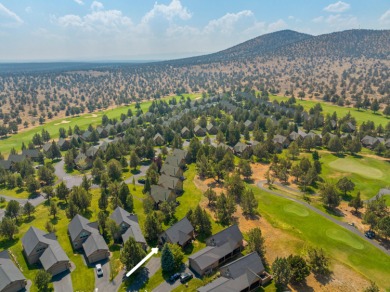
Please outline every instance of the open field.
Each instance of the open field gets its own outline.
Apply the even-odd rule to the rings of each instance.
[[[288,200],[274,196],[266,192],[260,190],[256,187],[252,186],[254,192],[259,201],[259,211],[261,215],[275,227],[289,233],[293,236],[302,240],[307,244],[301,248],[305,248],[312,246],[323,248],[326,252],[334,261],[338,261],[346,265],[363,276],[374,281],[383,288],[390,289],[390,284],[388,280],[388,272],[390,269],[390,257],[366,242],[362,239],[310,210],[305,210],[309,213],[308,216],[301,216],[301,213],[297,214],[279,211],[294,205],[298,205]],[[280,241],[280,245],[287,244]]]
[[[381,112],[375,114],[370,110],[365,110],[361,109],[360,111],[352,107],[345,107],[347,106],[342,107],[321,101],[311,100],[301,100],[296,97],[296,103],[302,105],[306,111],[313,107],[318,103],[320,103],[323,109],[324,117],[327,113],[331,114],[334,112],[336,112],[339,118],[344,116],[350,112],[351,114],[356,120],[359,125],[363,122],[368,121],[373,121],[377,127],[377,125],[382,124],[384,127],[389,121],[390,123],[390,118],[386,118]],[[275,96],[270,96],[270,100],[285,101],[289,99],[289,97]]]
[[[13,147],[19,151],[23,142],[27,145],[32,139],[35,133],[40,133],[43,129],[47,130],[54,139],[58,138],[59,134],[58,129],[62,127],[66,129],[70,126],[73,128],[76,124],[82,129],[86,129],[90,123],[94,126],[101,124],[101,117],[105,114],[110,118],[115,118],[119,119],[122,113],[126,114],[129,108],[135,113],[135,103],[128,106],[122,106],[112,109],[100,111],[92,114],[90,113],[86,113],[82,115],[73,117],[62,118],[49,121],[44,124],[8,137],[0,140],[0,152],[3,154],[8,154]],[[141,108],[144,114],[152,103],[152,101],[147,101],[142,103],[141,104]],[[193,99],[197,98],[201,94],[183,94],[184,97]],[[167,101],[174,97],[170,96],[171,97],[165,97],[161,99]],[[65,119],[68,123],[62,123]],[[178,100],[181,97],[175,96]]]

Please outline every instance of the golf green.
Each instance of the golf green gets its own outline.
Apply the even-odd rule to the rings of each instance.
[[[308,216],[309,214],[309,212],[303,207],[297,205],[291,204],[287,204],[289,205],[285,205],[283,208],[285,212],[292,213],[299,216],[304,217]]]
[[[326,230],[326,235],[330,238],[344,243],[348,245],[353,248],[358,249],[363,249],[364,247],[364,245],[360,242],[351,237],[349,233],[343,230],[331,228]]]
[[[343,172],[354,173],[364,177],[375,179],[379,179],[383,177],[383,173],[381,170],[365,165],[357,160],[356,159],[342,158],[338,158],[338,159],[329,163],[329,166],[332,168]]]

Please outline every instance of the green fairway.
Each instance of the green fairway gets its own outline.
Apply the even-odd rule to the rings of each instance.
[[[309,212],[304,207],[297,205],[291,204],[289,205],[285,205],[283,209],[286,212],[294,214],[298,216],[305,217],[309,215]]]
[[[329,166],[334,169],[344,172],[349,172],[357,174],[364,177],[375,179],[379,179],[383,177],[384,176],[383,172],[379,169],[374,168],[364,164],[360,162],[360,160],[347,157],[348,158],[342,158],[336,159],[336,160],[329,163]]]
[[[327,230],[326,231],[326,235],[334,240],[342,242],[356,249],[363,249],[364,247],[364,245],[360,242],[355,239],[357,238],[353,238],[351,237],[349,232],[339,229],[332,228]]]
[[[8,154],[13,147],[19,151],[23,142],[27,145],[32,139],[35,133],[40,133],[44,129],[48,131],[52,138],[58,138],[59,134],[59,128],[63,127],[67,130],[70,125],[73,128],[76,124],[82,129],[86,129],[90,123],[95,126],[101,123],[101,118],[105,113],[110,119],[115,118],[119,119],[122,113],[126,114],[129,108],[132,110],[134,115],[136,110],[135,103],[128,106],[121,106],[113,109],[105,110],[93,113],[86,113],[82,115],[74,117],[67,117],[49,121],[44,124],[8,137],[0,140],[0,152],[3,154]],[[152,103],[152,101],[147,101],[142,103],[141,104],[141,108],[144,114]],[[184,97],[194,99],[200,96],[200,94],[183,94]],[[161,99],[167,101],[174,97],[166,97]],[[175,96],[178,100],[181,97]],[[68,123],[63,123],[63,121],[68,121]]]
[[[358,236],[337,225],[318,214],[307,209],[308,216],[291,216],[291,214],[286,212],[281,212],[281,210],[290,209],[290,205],[298,206],[299,209],[303,207],[286,199],[262,191],[256,187],[252,186],[254,192],[259,201],[259,206],[258,211],[264,217],[275,227],[281,229],[302,240],[305,242],[305,246],[295,252],[302,252],[302,248],[311,246],[316,247],[323,248],[333,261],[339,261],[359,273],[363,276],[374,281],[383,288],[390,289],[390,285],[388,278],[390,267],[390,257]]]
[[[328,114],[333,114],[333,112],[336,112],[338,117],[342,117],[349,113],[354,117],[359,124],[366,121],[373,121],[377,127],[377,125],[382,124],[384,127],[390,120],[380,113],[375,114],[369,110],[362,110],[358,111],[357,109],[350,107],[342,107],[328,103],[319,101],[305,100],[300,100],[296,97],[296,102],[304,107],[305,110],[308,110],[313,107],[318,103],[320,103],[322,107],[324,115]],[[289,99],[288,97],[274,96],[270,96],[271,101],[275,100],[279,101],[285,101]]]
[[[347,177],[353,181],[355,185],[355,191],[352,193],[355,195],[358,189],[361,193],[362,199],[367,199],[376,195],[380,189],[388,187],[390,182],[390,164],[389,162],[369,157],[358,157],[348,156],[341,158],[329,153],[320,153],[322,166],[322,172],[321,176],[327,179],[327,180],[336,181],[343,177]]]

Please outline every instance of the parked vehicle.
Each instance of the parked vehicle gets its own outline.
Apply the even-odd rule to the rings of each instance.
[[[146,180],[144,179],[138,179],[138,183],[143,184],[145,184]]]
[[[375,232],[371,230],[370,230],[366,232],[365,231],[365,236],[370,239],[376,238],[375,237]]]
[[[174,274],[169,278],[170,282],[174,282],[178,279],[180,278],[181,274],[180,273],[176,273]]]
[[[193,277],[194,276],[190,273],[182,273],[180,276],[180,282],[183,283],[184,283],[192,279]]]
[[[101,264],[96,264],[95,269],[96,269],[96,273],[98,277],[102,277],[103,276],[103,272]]]

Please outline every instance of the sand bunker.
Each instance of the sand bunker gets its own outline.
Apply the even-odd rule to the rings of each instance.
[[[99,116],[96,114],[91,114],[91,116],[87,116],[84,118],[95,118]]]
[[[64,120],[59,123],[54,124],[56,127],[58,125],[70,123],[70,121]]]

